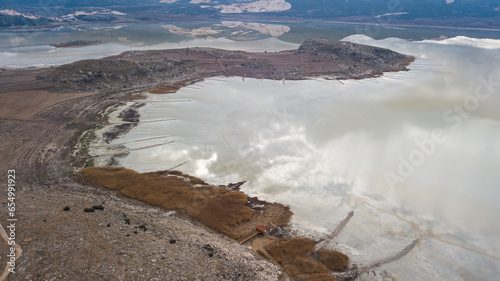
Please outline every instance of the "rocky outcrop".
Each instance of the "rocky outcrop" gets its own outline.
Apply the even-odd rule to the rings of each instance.
[[[344,41],[335,41],[329,40],[319,37],[313,37],[305,41],[297,50],[298,54],[310,53],[325,58],[333,58],[339,66],[345,70],[352,70],[353,73],[364,74],[367,72],[380,72],[396,70],[404,70],[408,64],[415,59],[411,56],[405,55],[386,49]]]

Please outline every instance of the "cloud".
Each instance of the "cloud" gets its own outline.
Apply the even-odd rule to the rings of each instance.
[[[290,31],[290,27],[289,27],[285,25],[273,24],[251,23],[247,23],[227,21],[223,21],[221,25],[232,28],[239,28],[246,29],[255,30],[262,34],[268,34],[274,36],[272,37],[277,37],[282,35]]]

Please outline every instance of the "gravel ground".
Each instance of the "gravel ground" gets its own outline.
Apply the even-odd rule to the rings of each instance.
[[[17,240],[21,245],[23,253],[16,263],[16,273],[9,276],[10,280],[278,280],[280,270],[273,264],[259,257],[247,246],[241,246],[235,241],[175,213],[150,206],[103,189],[80,185],[69,179],[65,179],[42,186],[36,185],[26,188],[18,194],[19,202]],[[84,212],[84,208],[90,208],[97,205],[102,205],[104,209],[91,212]],[[71,207],[69,211],[63,211],[65,206]]]

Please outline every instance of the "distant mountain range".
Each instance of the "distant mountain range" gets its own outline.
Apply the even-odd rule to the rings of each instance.
[[[99,0],[53,0],[49,1],[35,0],[4,0],[0,6],[0,27],[27,26],[38,26],[60,24],[67,22],[95,22],[156,21],[249,19],[256,20],[331,20],[357,22],[365,22],[383,24],[412,24],[458,26],[489,28],[500,28],[500,0]]]

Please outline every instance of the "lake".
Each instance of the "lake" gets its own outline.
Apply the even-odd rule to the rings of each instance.
[[[213,185],[245,180],[241,190],[252,196],[289,205],[294,213],[291,228],[295,233],[313,238],[326,237],[351,210],[356,214],[343,231],[329,246],[349,255],[353,263],[362,265],[396,254],[415,239],[421,239],[417,247],[404,258],[376,269],[377,276],[365,274],[361,280],[383,280],[386,273],[400,280],[495,280],[500,272],[500,226],[498,222],[500,194],[500,112],[500,40],[499,31],[409,27],[379,27],[377,34],[358,34],[363,27],[346,24],[284,24],[258,25],[221,23],[172,25],[167,23],[138,26],[86,26],[76,30],[4,31],[0,37],[9,39],[0,48],[3,67],[61,64],[84,58],[97,58],[132,49],[182,48],[196,46],[206,46],[253,51],[271,51],[297,48],[300,41],[313,34],[391,49],[417,58],[408,72],[387,73],[379,78],[342,81],[315,79],[304,81],[276,81],[230,77],[214,77],[182,88],[175,94],[149,96],[139,110],[142,123],[113,142],[133,150],[126,157],[118,159],[118,165],[142,172],[174,168],[201,178]],[[88,38],[105,41],[104,45],[54,50],[49,44]],[[94,38],[92,34],[110,34],[103,38]]]

